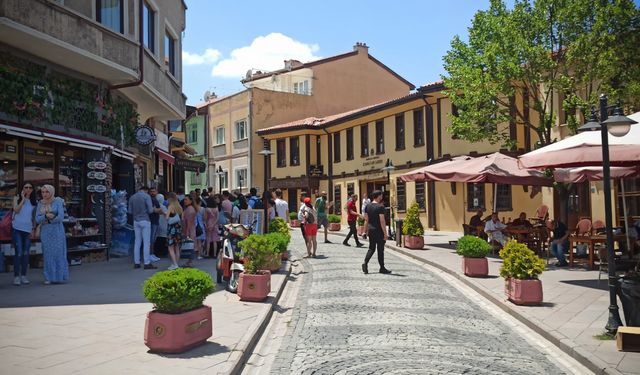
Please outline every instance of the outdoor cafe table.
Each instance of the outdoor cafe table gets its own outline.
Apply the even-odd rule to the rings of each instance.
[[[573,235],[569,236],[569,266],[573,267],[574,260],[573,245],[579,243],[584,243],[588,245],[588,261],[589,269],[594,269],[594,265],[595,263],[594,258],[595,248],[595,244],[600,243],[606,244],[606,235],[600,234],[596,235],[589,235],[585,236],[579,235]],[[613,236],[614,242],[622,243],[626,240],[626,236],[622,234],[618,234]]]
[[[532,250],[538,254],[542,249],[541,248],[540,232],[537,228],[529,227],[518,226],[516,227],[508,227],[505,229],[506,233],[518,242],[525,244]]]

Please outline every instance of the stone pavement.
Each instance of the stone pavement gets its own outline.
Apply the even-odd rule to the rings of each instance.
[[[496,256],[489,256],[489,278],[468,278],[462,273],[460,256],[455,253],[454,247],[449,245],[449,241],[458,239],[463,233],[451,232],[429,232],[425,234],[425,250],[413,250],[395,247],[395,241],[389,241],[387,247],[438,268],[454,276],[515,317],[596,373],[640,375],[640,353],[618,352],[614,340],[599,340],[593,337],[602,333],[607,322],[609,301],[606,275],[602,274],[602,279],[598,284],[598,270],[590,271],[580,268],[557,268],[549,265],[540,278],[543,284],[544,302],[542,306],[517,306],[506,300],[504,293],[504,280],[499,277],[500,258]],[[343,226],[342,231],[333,233],[343,236],[349,231]],[[330,237],[334,242],[341,237]],[[620,316],[624,320],[620,303]]]
[[[363,274],[360,268],[366,250],[362,248],[345,247],[339,243],[319,245],[318,258],[302,259],[304,272],[287,331],[270,367],[270,374],[398,374],[451,373],[558,374],[565,373],[565,369],[502,321],[482,308],[438,275],[406,259],[387,255],[386,266],[394,272],[390,275],[379,274],[375,256],[369,264],[370,275]],[[301,235],[295,234],[292,241],[295,256],[303,256]]]
[[[262,303],[241,302],[235,294],[227,293],[221,286],[204,301],[213,309],[213,335],[206,344],[182,354],[150,354],[143,341],[145,315],[153,307],[142,296],[142,282],[155,271],[132,268],[130,259],[113,259],[108,262],[93,263],[72,267],[70,284],[44,286],[41,270],[33,269],[29,271],[30,285],[17,287],[12,285],[13,273],[0,273],[0,373],[13,374],[139,374],[143,373],[168,374],[225,374],[237,372],[248,357],[253,346],[271,317],[273,307],[284,287],[287,275],[284,270],[272,275],[272,292],[268,300]],[[197,267],[215,275],[215,261],[210,259],[196,261]],[[164,260],[158,263],[160,271],[168,266],[168,262]]]

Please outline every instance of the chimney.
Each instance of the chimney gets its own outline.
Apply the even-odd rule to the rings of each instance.
[[[294,68],[296,68],[303,65],[300,61],[293,59],[289,59],[291,60],[286,60],[284,61],[285,69],[290,71],[291,70]]]
[[[360,53],[367,55],[368,53],[368,48],[369,48],[366,43],[362,42],[356,42],[355,46],[354,44],[353,50],[358,52],[358,54],[362,54]]]

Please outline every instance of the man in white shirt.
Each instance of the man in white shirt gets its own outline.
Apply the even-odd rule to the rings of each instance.
[[[368,204],[372,202],[371,201],[368,195],[365,195],[362,201],[361,213],[363,214],[367,211],[365,211]]]
[[[276,189],[275,193],[276,197],[275,202],[275,209],[276,217],[279,217],[283,219],[288,223],[289,223],[289,215],[288,204],[286,201],[282,199],[283,194],[281,189]]]
[[[487,233],[490,242],[492,241],[496,241],[503,245],[504,245],[506,241],[506,237],[503,232],[507,226],[500,221],[497,213],[493,213],[490,220],[486,222],[484,231]]]

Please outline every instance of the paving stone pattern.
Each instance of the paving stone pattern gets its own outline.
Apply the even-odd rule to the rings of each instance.
[[[340,244],[327,244],[319,243],[319,258],[302,260],[305,272],[287,333],[271,368],[271,374],[502,374],[558,374],[565,373],[524,339],[434,274],[402,259],[386,254],[386,267],[394,271],[392,275],[379,274],[376,255],[369,264],[370,275],[363,275],[360,266],[366,252],[365,248],[345,247]],[[295,234],[291,246],[300,258],[304,253],[301,236]]]

